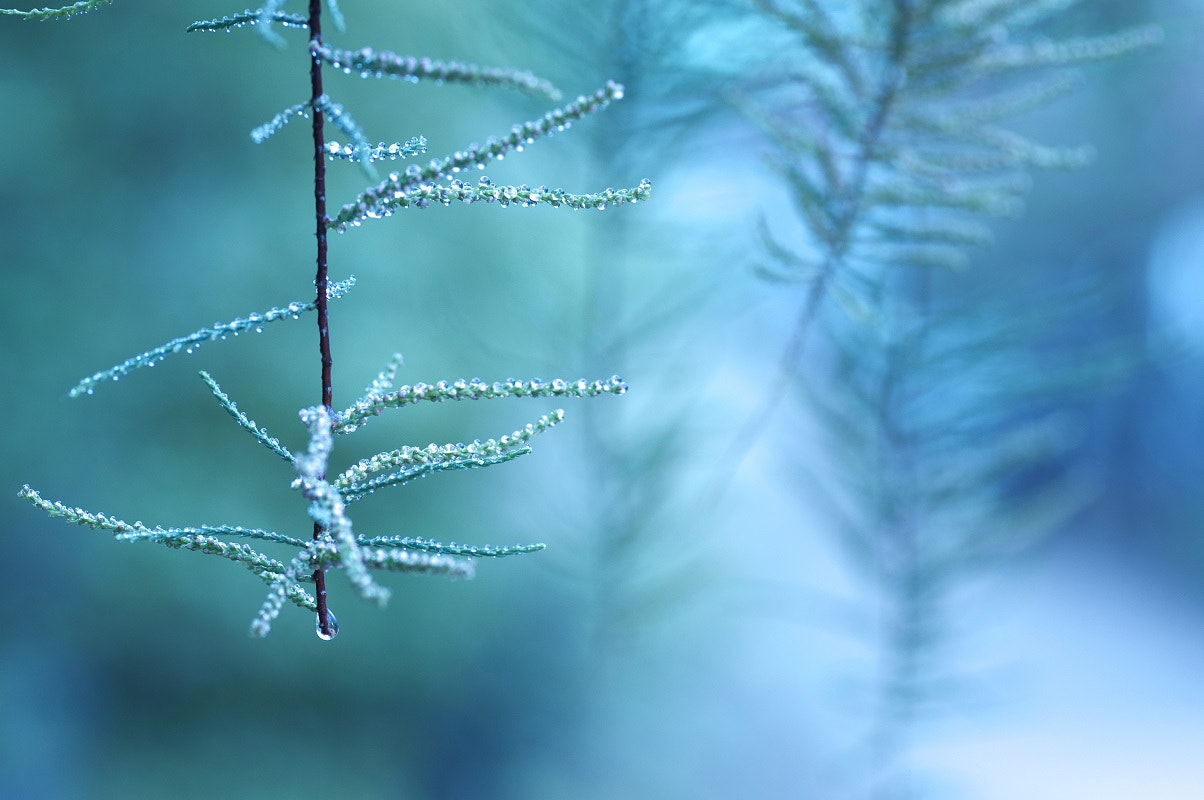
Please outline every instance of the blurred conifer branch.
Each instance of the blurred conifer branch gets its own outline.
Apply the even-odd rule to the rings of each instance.
[[[870,636],[879,642],[881,659],[872,682],[875,706],[867,734],[870,777],[880,791],[893,792],[908,781],[907,760],[917,721],[956,709],[949,686],[969,682],[951,645],[968,612],[954,606],[953,597],[1066,524],[1099,494],[1099,475],[1082,461],[1086,429],[1076,413],[1080,404],[1131,375],[1141,364],[1140,348],[1111,342],[1084,346],[1072,343],[1071,332],[1099,309],[1100,296],[1080,290],[1072,300],[1059,296],[1022,296],[1026,309],[1017,310],[1017,295],[1001,291],[998,297],[970,298],[936,272],[897,272],[885,280],[877,320],[869,325],[836,313],[824,320],[821,357],[797,383],[824,431],[825,457],[808,466],[832,521],[836,540],[867,587],[876,622]]]
[[[739,461],[790,387],[807,397],[829,438],[831,459],[812,466],[851,562],[864,571],[878,603],[883,659],[878,681],[880,705],[872,727],[872,792],[906,792],[898,766],[914,720],[937,700],[935,664],[946,638],[945,607],[955,587],[1064,522],[1091,495],[1092,479],[1071,467],[1079,433],[1064,411],[1074,393],[1096,390],[1131,370],[1138,359],[1122,347],[1053,350],[1046,343],[1085,309],[1080,297],[1042,295],[1021,313],[1004,298],[967,298],[951,275],[970,265],[970,250],[992,241],[992,221],[1021,213],[1030,169],[1080,168],[1093,156],[1088,147],[1042,144],[1012,129],[1016,116],[1060,98],[1079,83],[1068,66],[1122,55],[1158,42],[1161,31],[1148,26],[1096,37],[1050,40],[1045,33],[1074,0],[906,0],[850,4],[813,0],[752,0],[753,16],[782,38],[757,75],[730,93],[731,101],[771,143],[771,164],[786,186],[800,233],[788,240],[765,218],[758,227],[766,255],[760,271],[775,282],[802,286],[801,301],[765,405],[738,433],[725,464]]]
[[[706,394],[681,390],[698,382],[688,345],[677,351],[681,359],[666,357],[666,336],[694,336],[689,323],[715,303],[721,271],[700,270],[691,250],[710,260],[729,234],[723,226],[704,231],[675,219],[623,215],[598,226],[578,266],[581,316],[572,355],[586,368],[608,364],[622,372],[641,371],[656,383],[648,388],[656,399],[648,406],[588,404],[574,426],[589,478],[582,482],[582,499],[544,509],[551,519],[571,518],[578,542],[564,562],[588,593],[589,649],[582,653],[583,669],[593,675],[617,665],[637,641],[661,641],[695,599],[714,590],[696,563],[707,544],[695,540],[696,550],[687,554],[680,545],[683,529],[694,531],[693,500],[682,502],[678,482],[696,466],[696,409],[710,402]],[[719,109],[714,78],[697,70],[697,50],[715,10],[710,4],[685,0],[606,0],[585,4],[546,0],[532,4],[533,14],[509,15],[495,32],[529,49],[533,42],[546,61],[575,71],[562,82],[591,80],[596,73],[612,76],[616,85],[577,99],[592,104],[619,89],[624,101],[590,123],[574,140],[596,174],[671,174],[685,165],[685,174],[702,173],[699,162],[712,159],[714,141],[696,142],[694,137],[708,133]],[[520,127],[559,131],[560,117],[554,112]],[[502,141],[523,144],[528,137],[518,125]]]
[[[793,328],[779,360],[779,378],[762,408],[738,434],[730,454],[736,462],[758,436],[798,366],[813,322],[831,298],[853,316],[872,320],[879,304],[883,269],[929,268],[960,269],[968,264],[967,249],[992,240],[991,220],[1019,215],[1030,182],[1026,170],[1080,167],[1092,157],[1089,147],[1042,145],[1004,126],[1009,119],[1060,97],[1076,84],[1067,68],[1079,63],[1115,57],[1159,42],[1161,29],[1147,25],[1115,34],[1050,41],[1043,32],[1050,19],[1075,4],[1074,0],[896,0],[883,4],[832,4],[816,0],[752,0],[755,18],[777,30],[787,44],[761,66],[758,75],[729,91],[731,103],[761,130],[772,146],[771,166],[783,179],[806,235],[789,245],[763,220],[759,229],[769,260],[760,271],[772,280],[805,286]]]

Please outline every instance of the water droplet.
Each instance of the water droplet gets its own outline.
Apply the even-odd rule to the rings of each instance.
[[[315,622],[316,632],[319,638],[323,640],[328,641],[336,637],[339,631],[339,627],[337,619],[331,610],[327,607],[327,620],[330,633],[327,635],[323,633],[320,618],[315,613]]]

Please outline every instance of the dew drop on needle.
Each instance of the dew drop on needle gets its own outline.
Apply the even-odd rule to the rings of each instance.
[[[315,624],[317,636],[321,639],[327,641],[336,637],[339,632],[339,627],[337,619],[331,610],[327,609],[327,617],[329,634],[323,633],[322,628],[321,621],[317,614],[315,614]]]

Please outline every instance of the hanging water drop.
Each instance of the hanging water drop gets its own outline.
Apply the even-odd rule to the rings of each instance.
[[[337,619],[331,610],[328,607],[326,611],[329,631],[329,635],[323,633],[320,618],[315,613],[315,622],[316,632],[319,638],[325,641],[329,641],[337,636],[339,631],[339,627]]]

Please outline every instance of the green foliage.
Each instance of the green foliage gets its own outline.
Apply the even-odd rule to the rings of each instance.
[[[625,393],[623,381],[510,381],[488,384],[478,380],[404,386],[392,392],[392,379],[401,358],[397,356],[348,411],[334,415],[321,406],[301,410],[300,417],[309,432],[309,445],[303,453],[293,453],[249,419],[206,372],[202,376],[223,408],[264,446],[293,465],[298,477],[292,484],[310,501],[310,515],[328,536],[306,541],[280,533],[231,525],[155,528],[44,500],[38,492],[26,485],[18,495],[49,514],[89,528],[111,531],[121,541],[143,540],[217,556],[238,562],[272,586],[268,597],[252,625],[253,635],[265,636],[286,600],[313,611],[316,602],[304,587],[315,569],[343,568],[361,598],[383,605],[390,593],[372,580],[369,570],[471,577],[472,563],[461,559],[532,553],[544,549],[543,543],[509,546],[444,544],[430,539],[396,535],[356,537],[346,506],[385,487],[398,486],[439,471],[492,466],[530,452],[527,441],[564,419],[560,409],[512,433],[484,441],[409,446],[364,458],[331,480],[326,478],[334,434],[355,432],[369,416],[416,402],[534,396],[574,397]],[[220,537],[255,539],[300,549],[287,565],[242,543]]]
[[[18,494],[48,514],[93,529],[110,531],[118,540],[152,542],[218,556],[239,563],[270,585],[269,593],[251,625],[253,635],[265,636],[286,601],[318,613],[318,634],[326,640],[337,634],[337,621],[325,606],[324,571],[341,568],[361,598],[382,606],[390,594],[371,577],[372,570],[472,577],[472,557],[499,557],[540,551],[545,545],[464,545],[399,534],[367,537],[356,533],[346,509],[353,503],[383,488],[401,486],[428,474],[498,465],[530,452],[529,440],[563,420],[564,412],[558,409],[509,434],[482,442],[409,445],[365,458],[331,479],[327,477],[335,434],[349,434],[383,411],[423,402],[511,397],[572,398],[623,394],[628,387],[617,375],[608,380],[511,380],[489,383],[476,379],[392,386],[402,359],[397,355],[357,400],[341,413],[323,404],[298,412],[309,436],[305,450],[291,450],[244,413],[207,372],[200,372],[222,409],[260,444],[291,465],[296,475],[292,485],[306,500],[315,531],[312,539],[232,525],[154,528],[46,500],[28,485]],[[479,167],[602,108],[623,96],[622,87],[610,81],[597,93],[513,129],[510,135],[390,176],[332,218],[323,217],[326,199],[319,183],[325,161],[356,161],[370,173],[374,162],[416,156],[426,151],[426,139],[417,135],[402,143],[372,145],[348,111],[319,89],[315,78],[312,99],[290,106],[251,132],[255,143],[271,138],[296,116],[315,121],[315,200],[319,214],[319,297],[215,325],[178,338],[83,380],[70,393],[72,397],[93,393],[95,386],[182,351],[190,354],[203,343],[261,329],[264,324],[317,310],[322,337],[326,343],[325,300],[340,298],[355,281],[325,282],[325,227],[343,231],[367,218],[387,216],[400,208],[479,201],[489,204],[600,209],[647,199],[651,185],[645,180],[636,188],[581,194],[543,188],[495,186],[486,178],[471,186],[451,176],[469,166]],[[322,63],[361,77],[386,77],[507,88],[557,98],[560,93],[548,82],[522,71],[403,56],[364,48],[354,51],[334,49],[313,35],[309,48],[319,75]],[[270,26],[320,31],[319,21],[283,11],[284,1],[274,0],[255,10],[192,24],[189,32],[229,31],[252,25],[269,43],[283,43]],[[283,545],[298,551],[286,562],[255,550],[241,538]],[[48,18],[87,11],[101,3],[92,2],[64,9],[20,13]],[[350,140],[347,144],[325,140],[322,126],[329,123]],[[340,29],[343,22],[336,3],[325,4]]]
[[[530,187],[496,187],[483,176],[475,187],[451,176],[473,167],[482,169],[487,162],[503,158],[510,151],[517,151],[554,132],[566,130],[572,122],[603,109],[611,102],[623,98],[623,87],[611,81],[589,97],[581,96],[572,104],[547,112],[543,118],[514,126],[509,134],[503,137],[489,137],[483,147],[475,144],[440,159],[433,159],[426,167],[412,166],[403,173],[391,173],[385,181],[361,193],[355,202],[345,205],[331,221],[330,226],[340,231],[361,224],[363,220],[391,215],[395,209],[413,206],[424,207],[433,201],[448,205],[453,201],[471,203],[478,201],[497,202],[503,208],[514,202],[526,207],[544,202],[558,208],[563,205],[573,209],[604,209],[608,205],[637,202],[650,196],[651,185],[645,180],[637,188],[583,195],[568,194],[561,189],[548,190],[545,186],[533,191]],[[436,185],[440,180],[451,180],[447,186]]]

